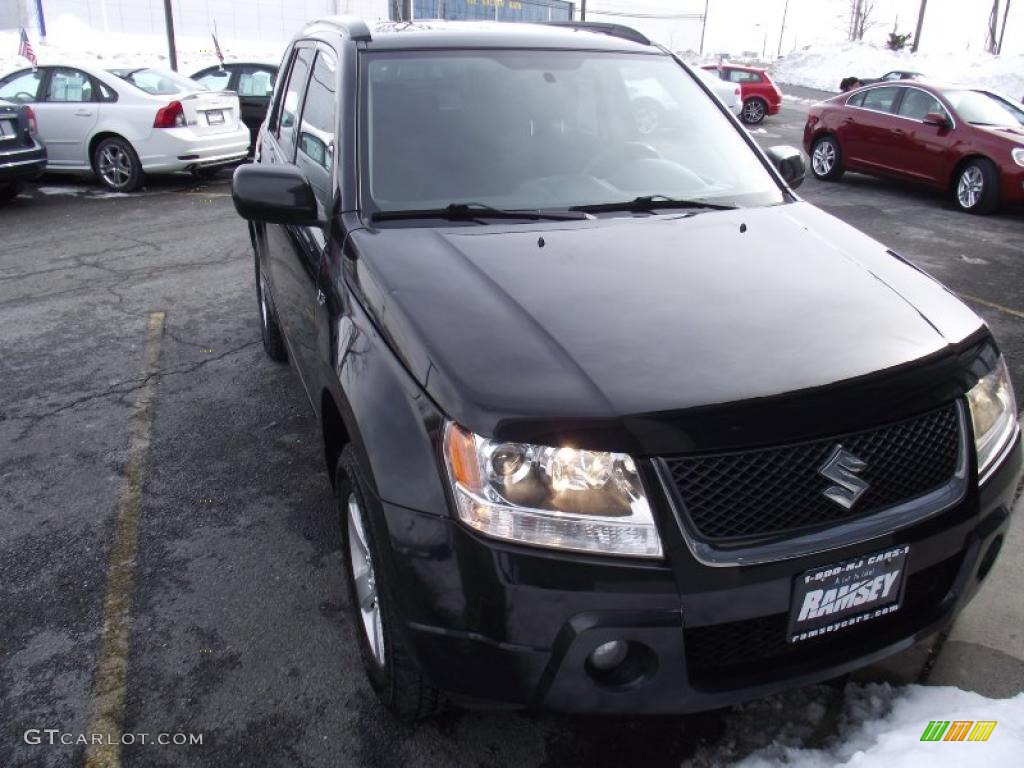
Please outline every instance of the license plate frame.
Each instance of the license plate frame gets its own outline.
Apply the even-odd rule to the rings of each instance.
[[[224,110],[218,109],[216,110],[208,110],[205,112],[208,125],[212,126],[217,125],[223,125],[225,122]]]
[[[787,639],[788,643],[796,643],[834,633],[895,612],[902,606],[906,584],[906,568],[910,549],[910,545],[901,545],[826,566],[811,569],[798,575],[793,581]]]

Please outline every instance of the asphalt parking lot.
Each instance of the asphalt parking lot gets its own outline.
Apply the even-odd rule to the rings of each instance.
[[[202,745],[128,745],[119,763],[136,766],[529,766],[676,765],[729,737],[742,711],[683,718],[601,720],[506,713],[455,712],[418,727],[389,721],[365,683],[344,606],[339,534],[315,423],[295,374],[265,358],[259,339],[250,249],[244,222],[234,214],[227,175],[199,186],[187,176],[154,180],[137,196],[111,196],[90,183],[51,176],[0,212],[0,692],[0,765],[83,765],[87,747],[25,743],[28,728],[83,734],[118,719],[127,734],[202,734]],[[1017,211],[980,219],[957,213],[941,194],[850,174],[838,185],[808,180],[799,191],[806,199],[883,241],[957,291],[991,324],[1009,361],[1020,402],[1024,400],[1024,217]],[[870,679],[951,683],[997,696],[1024,689],[1024,554],[1020,516],[991,581],[934,654],[924,647],[863,674]],[[799,144],[805,107],[797,102],[753,132],[761,144]],[[780,724],[800,708],[799,691],[772,710]],[[112,765],[109,752],[98,750],[95,765]],[[827,738],[828,718],[808,738]]]

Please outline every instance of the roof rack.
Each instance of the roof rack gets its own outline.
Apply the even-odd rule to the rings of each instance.
[[[310,23],[307,28],[313,28],[319,25],[330,26],[348,35],[352,40],[368,42],[372,40],[372,36],[369,27],[361,18],[348,15],[337,15],[318,19]]]
[[[587,31],[604,34],[620,38],[643,45],[652,45],[651,40],[638,31],[625,25],[605,22],[570,21],[557,21],[539,22],[547,25],[571,28],[581,31]]]

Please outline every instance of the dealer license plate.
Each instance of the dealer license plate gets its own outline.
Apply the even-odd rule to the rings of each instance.
[[[223,110],[210,110],[205,113],[209,125],[218,125],[224,123],[225,119]]]
[[[14,121],[8,120],[0,120],[0,138],[8,138],[16,135],[16,130]]]
[[[789,643],[798,642],[843,630],[892,613],[900,608],[904,590],[906,565],[909,546],[905,545],[829,566],[814,569],[799,575],[794,584],[788,633]]]

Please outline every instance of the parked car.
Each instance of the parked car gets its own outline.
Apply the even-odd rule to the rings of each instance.
[[[743,105],[741,116],[744,122],[751,124],[760,124],[767,115],[776,115],[780,111],[783,97],[781,92],[764,69],[733,64],[723,64],[719,65],[705,65],[703,69],[717,73],[720,79],[740,85]]]
[[[737,116],[742,118],[743,104],[742,93],[739,84],[725,81],[718,77],[714,73],[702,68],[698,68],[694,70],[708,85],[727,108],[731,112]]]
[[[241,107],[241,118],[250,132],[250,155],[253,151],[258,130],[265,117],[276,80],[278,69],[277,65],[257,62],[232,62],[217,66],[208,67],[193,74],[191,78],[215,91],[232,91],[238,94]]]
[[[322,430],[324,461],[334,490],[354,634],[371,685],[388,709],[404,719],[434,714],[443,703],[597,713],[677,713],[716,708],[835,677],[900,651],[948,626],[988,574],[1006,537],[1023,460],[1012,385],[990,328],[957,297],[881,244],[793,195],[804,162],[797,148],[760,150],[684,66],[635,31],[609,24],[410,23],[371,29],[361,21],[336,17],[308,25],[290,44],[254,162],[234,170],[233,202],[250,227],[259,322],[265,351],[274,360],[292,362]],[[635,126],[627,81],[651,79],[685,107],[686,123],[673,134],[648,139]]]
[[[29,106],[0,99],[0,203],[13,199],[22,189],[24,182],[37,178],[44,172],[46,164],[46,150],[37,139],[38,134],[35,115]]]
[[[840,91],[845,92],[871,84],[882,82],[890,82],[902,80],[915,80],[924,78],[923,74],[918,72],[902,70],[895,70],[886,73],[879,78],[862,78],[854,76],[843,78],[840,82]]]
[[[248,130],[240,121],[239,97],[232,93],[212,91],[176,73],[151,67],[107,70],[89,66],[50,65],[16,71],[0,78],[0,98],[31,104],[38,122],[39,135],[48,149],[47,168],[48,172],[95,173],[102,183],[113,191],[129,192],[141,186],[143,174],[189,171],[201,176],[245,158],[249,140]]]
[[[992,212],[1002,203],[1024,202],[1024,110],[1010,100],[984,90],[916,82],[910,84],[879,84],[840,95],[810,107],[804,131],[804,145],[811,158],[812,171],[817,178],[830,181],[839,179],[846,170],[899,178],[951,191],[955,203],[963,211],[983,214]]]

